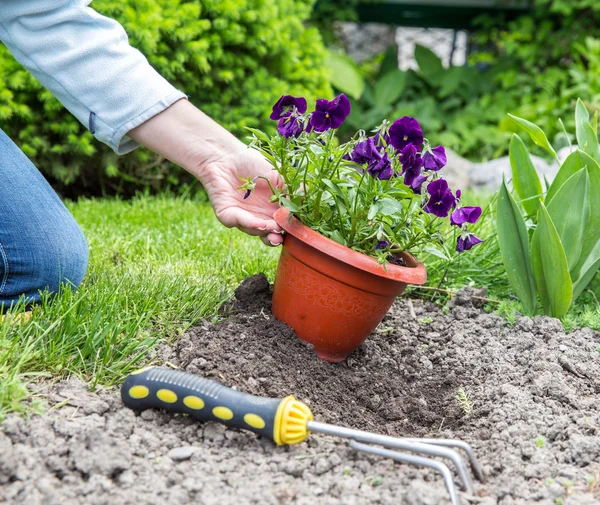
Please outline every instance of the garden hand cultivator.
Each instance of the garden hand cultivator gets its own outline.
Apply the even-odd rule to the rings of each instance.
[[[473,495],[473,486],[467,465],[457,450],[465,451],[473,472],[479,480],[483,480],[482,471],[470,446],[462,441],[447,439],[424,439],[391,437],[314,421],[309,407],[291,396],[281,399],[262,398],[243,393],[224,386],[214,381],[187,373],[163,368],[147,368],[131,374],[124,382],[121,389],[121,395],[126,407],[139,411],[151,408],[162,408],[174,413],[184,413],[202,421],[215,421],[228,426],[249,430],[269,438],[279,445],[301,444],[311,433],[320,433],[350,439],[350,446],[358,451],[378,455],[401,462],[429,467],[442,474],[453,505],[460,504],[452,473],[445,462],[422,455],[435,456],[451,461],[458,475],[463,489]]]

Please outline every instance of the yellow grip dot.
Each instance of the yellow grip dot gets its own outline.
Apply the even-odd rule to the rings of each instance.
[[[224,420],[229,420],[233,418],[233,414],[232,410],[226,407],[220,406],[216,406],[218,407],[213,408],[213,414],[218,418]]]
[[[189,408],[195,410],[201,410],[205,405],[204,401],[200,398],[199,397],[190,395],[191,396],[186,396],[183,401],[184,404]]]
[[[176,393],[170,390],[166,389],[159,389],[156,394],[157,398],[166,403],[174,403],[177,401],[177,397]]]
[[[244,421],[250,426],[257,429],[261,429],[265,427],[265,421],[259,416],[255,414],[249,413],[244,416]]]
[[[149,394],[149,390],[146,386],[138,385],[137,385],[130,388],[128,393],[130,397],[134,398],[135,399],[141,399],[147,397]]]

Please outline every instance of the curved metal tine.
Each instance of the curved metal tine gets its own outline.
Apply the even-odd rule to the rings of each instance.
[[[423,443],[421,439],[414,439],[410,441],[406,439],[377,434],[313,421],[308,422],[308,430],[346,438],[350,438],[360,442],[381,445],[392,448],[442,457],[449,459],[453,462],[464,489],[470,494],[474,494],[474,487],[467,466],[459,453],[447,447],[436,445]]]
[[[443,476],[447,489],[451,499],[452,505],[460,505],[457,492],[450,469],[443,463],[433,459],[402,453],[365,444],[360,443],[353,439],[350,442],[350,446],[356,450],[362,452],[373,454],[403,462],[413,464],[429,467],[439,471]]]
[[[451,447],[461,449],[467,454],[473,471],[477,479],[482,482],[484,481],[484,476],[482,470],[471,446],[464,441],[453,439],[418,438],[420,439],[412,438],[402,438],[405,440],[413,442],[420,442],[433,445]]]

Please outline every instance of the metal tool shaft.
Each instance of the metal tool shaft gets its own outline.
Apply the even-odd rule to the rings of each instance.
[[[430,467],[439,471],[443,476],[453,504],[458,505],[458,499],[451,472],[446,464],[435,460],[398,452],[382,449],[364,444],[374,444],[419,454],[425,454],[449,459],[454,465],[463,487],[471,495],[474,491],[473,484],[466,465],[459,453],[452,448],[463,449],[468,455],[476,476],[481,480],[483,476],[481,470],[470,446],[462,441],[445,439],[422,439],[394,437],[312,421],[308,421],[308,431],[351,439],[351,446],[357,450],[387,457],[400,461]]]

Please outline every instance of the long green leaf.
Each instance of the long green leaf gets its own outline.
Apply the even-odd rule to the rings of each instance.
[[[576,135],[579,146],[581,150],[586,152],[595,160],[600,163],[600,152],[596,130],[590,120],[589,114],[580,97],[577,101],[575,114],[576,130]]]
[[[583,273],[578,280],[574,283],[573,290],[573,302],[575,301],[591,281],[594,277],[598,271],[600,267],[600,257],[598,259],[586,268]]]
[[[573,287],[568,267],[567,259],[556,228],[544,204],[540,201],[538,224],[532,239],[532,256],[531,260],[533,273],[542,302],[545,313],[550,316],[559,318],[565,315],[571,303],[573,296]]]
[[[583,124],[583,136],[584,146],[583,150],[592,157],[595,161],[600,163],[600,149],[598,143],[598,138],[596,133],[591,124]]]
[[[548,151],[555,159],[558,159],[557,155],[555,151],[552,147],[543,131],[536,125],[522,118],[520,118],[511,114],[507,114],[529,134],[534,143]]]
[[[584,168],[588,163],[595,164],[594,160],[581,150],[576,150],[569,155],[564,161],[548,190],[545,199],[546,206],[548,206],[556,193],[568,179],[582,168]]]
[[[398,69],[389,72],[377,82],[374,92],[374,98],[376,106],[384,107],[393,105],[400,97],[404,91],[407,79],[407,73],[403,72]]]
[[[585,150],[585,146],[586,142],[584,130],[583,128],[585,124],[589,124],[589,114],[585,106],[579,97],[576,104],[575,112],[576,134],[578,144],[581,150]]]
[[[582,159],[587,160],[586,164],[589,180],[589,195],[590,212],[585,234],[582,241],[582,247],[579,261],[573,271],[575,280],[581,278],[600,257],[600,199],[598,195],[600,195],[600,166],[588,156],[582,154]]]
[[[589,177],[586,169],[582,168],[564,183],[547,207],[548,212],[556,228],[565,252],[570,272],[573,276],[573,271],[579,260],[590,212],[589,197]]]
[[[363,92],[365,86],[365,82],[360,71],[354,61],[347,56],[343,54],[335,52],[328,52],[326,65],[330,71],[331,82],[334,87],[356,99],[360,98]]]
[[[520,199],[523,207],[528,215],[533,215],[537,212],[543,191],[539,177],[530,157],[527,149],[521,138],[515,133],[511,140],[509,150],[509,156],[511,165],[513,185]]]
[[[497,208],[497,226],[498,240],[503,261],[510,283],[522,304],[527,314],[534,314],[536,308],[535,283],[530,263],[528,234],[525,222],[520,210],[503,181],[498,197]]]

